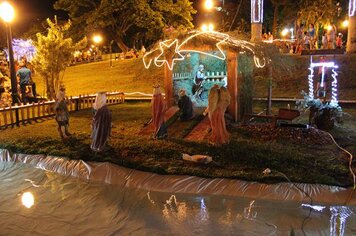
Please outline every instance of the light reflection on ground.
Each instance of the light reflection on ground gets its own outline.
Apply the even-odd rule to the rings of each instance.
[[[356,233],[356,206],[349,207],[339,206],[325,206],[322,211],[313,210],[298,203],[292,202],[281,202],[233,197],[223,197],[207,195],[175,194],[151,192],[140,190],[129,189],[118,186],[88,182],[33,168],[23,164],[0,163],[0,209],[1,235],[148,235],[290,235],[293,230],[296,235],[303,235],[301,227],[305,220],[303,229],[307,235],[351,235]],[[25,192],[31,192],[35,200],[30,209],[21,204],[21,198]]]

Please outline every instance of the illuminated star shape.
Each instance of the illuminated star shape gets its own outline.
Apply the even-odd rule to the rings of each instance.
[[[171,70],[172,70],[175,63],[175,61],[179,61],[184,60],[184,56],[180,53],[179,48],[178,41],[176,38],[173,42],[169,43],[166,42],[171,40],[167,40],[163,42],[160,42],[159,45],[161,53],[155,58],[154,62],[156,66],[160,67],[166,63],[170,71]],[[174,54],[171,62],[167,61],[165,58],[166,51],[172,51],[171,48],[174,48]]]
[[[210,32],[199,32],[191,36],[186,39],[179,45],[178,50],[180,52],[187,52],[185,53],[193,52],[198,53],[216,58],[220,60],[225,60],[226,58],[226,56],[220,45],[224,43],[229,39],[229,35],[225,34],[219,34],[224,37],[218,42],[215,45],[220,54],[221,55],[215,55],[214,53],[210,53],[202,51],[196,50],[181,50],[180,48],[190,41],[192,39],[198,36],[205,34],[209,35],[214,36],[214,33]]]

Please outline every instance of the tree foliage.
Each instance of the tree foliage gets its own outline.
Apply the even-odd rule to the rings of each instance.
[[[143,0],[96,0],[92,1],[84,0],[57,0],[54,6],[55,8],[67,11],[74,24],[74,29],[76,29],[76,34],[86,34],[100,30],[105,30],[117,44],[121,50],[126,51],[128,48],[127,44],[134,35],[141,34],[145,39],[154,40],[159,39],[163,34],[164,28],[171,27],[180,28],[178,27],[193,28],[192,15],[196,12],[192,6],[192,2],[188,0],[153,0],[149,1]]]
[[[47,35],[39,33],[37,35],[37,41],[35,41],[36,52],[36,56],[32,62],[37,73],[41,76],[45,83],[46,87],[46,92],[48,99],[54,99],[56,92],[59,88],[61,81],[60,76],[61,72],[64,73],[65,69],[69,64],[73,56],[73,52],[77,49],[83,48],[86,44],[86,38],[75,44],[73,43],[72,38],[66,37],[66,33],[69,29],[72,23],[69,21],[64,24],[58,24],[56,16],[53,21],[47,19],[48,28],[47,31]]]
[[[335,2],[331,0],[302,0],[304,1],[300,1],[298,16],[299,21],[303,22],[307,25],[311,23],[314,24],[326,25],[332,22],[334,17],[335,16],[337,12],[337,8]]]

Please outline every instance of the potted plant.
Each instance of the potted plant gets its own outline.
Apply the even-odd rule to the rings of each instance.
[[[318,129],[329,131],[329,130],[333,129],[335,122],[342,123],[342,110],[338,103],[330,102],[323,102],[319,99],[311,99],[308,94],[303,91],[301,93],[305,99],[297,101],[297,106],[299,110],[303,110],[310,109],[309,120],[309,124],[311,125],[315,124]]]

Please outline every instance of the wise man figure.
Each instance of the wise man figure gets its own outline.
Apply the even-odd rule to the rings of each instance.
[[[152,120],[154,128],[153,137],[153,138],[158,139],[163,139],[168,137],[168,134],[165,122],[165,114],[166,108],[164,99],[159,85],[155,85],[157,86],[154,86],[153,95],[151,102],[152,110]]]
[[[104,150],[105,147],[109,137],[111,133],[112,121],[112,115],[106,104],[106,93],[104,92],[99,92],[96,96],[95,102],[93,106],[94,118],[93,116],[92,125],[92,132],[91,136],[92,138],[91,149],[96,152],[100,152]]]
[[[230,135],[226,128],[225,118],[225,114],[226,110],[230,103],[231,98],[226,88],[224,87],[219,88],[219,85],[214,85],[211,89],[209,93],[208,100],[208,106],[204,113],[204,115],[208,114],[210,122],[211,128],[211,134],[208,141],[217,146],[229,143],[230,139]]]

